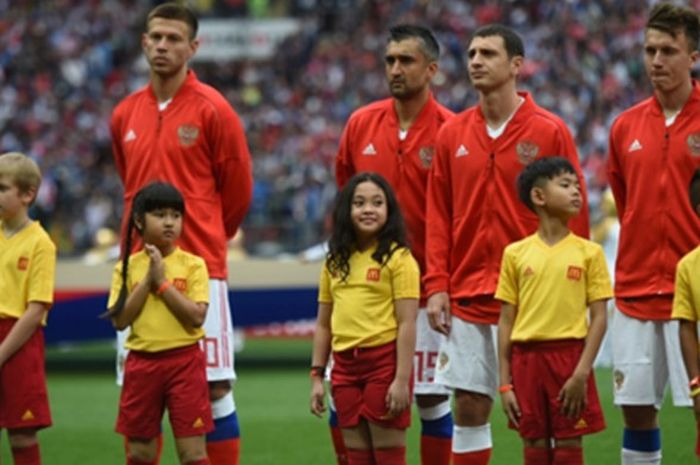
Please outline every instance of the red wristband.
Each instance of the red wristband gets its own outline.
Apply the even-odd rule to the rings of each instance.
[[[170,282],[166,280],[160,285],[156,292],[156,295],[161,296],[162,296],[167,289],[171,286],[171,283]]]
[[[499,393],[505,393],[509,392],[513,390],[513,385],[511,384],[505,384],[507,385],[503,385],[498,388]]]
[[[323,366],[312,366],[310,372],[310,377],[313,378],[319,378],[323,379],[325,375],[325,367]]]
[[[696,388],[700,388],[700,376],[696,376],[696,377],[692,379],[689,383],[689,387],[691,391],[695,389]]]

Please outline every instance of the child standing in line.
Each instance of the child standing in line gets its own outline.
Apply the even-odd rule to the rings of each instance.
[[[31,220],[28,215],[28,208],[35,200],[41,181],[41,173],[35,162],[23,154],[14,152],[0,155],[0,430],[6,428],[15,465],[40,465],[41,461],[37,434],[37,430],[50,426],[51,421],[44,365],[44,339],[42,327],[46,324],[47,313],[52,304],[55,278],[56,247],[39,223]]]
[[[118,330],[132,327],[125,345],[130,351],[126,361],[116,431],[125,435],[128,441],[127,465],[145,465],[155,463],[162,416],[167,406],[180,462],[186,465],[209,465],[204,436],[213,426],[205,369],[205,356],[199,343],[204,336],[203,325],[208,304],[208,274],[204,261],[199,257],[183,251],[175,245],[181,232],[185,206],[181,193],[170,184],[154,182],[141,189],[134,198],[123,251],[131,250],[133,228],[138,231],[144,242],[143,249],[130,256],[127,252],[114,271],[107,312]]]
[[[344,441],[348,449],[349,465],[405,465],[405,430],[410,424],[410,408],[412,397],[412,368],[416,334],[416,320],[420,290],[420,274],[418,265],[407,247],[404,223],[394,194],[384,178],[374,173],[361,173],[352,177],[339,195],[333,213],[333,232],[329,244],[329,252],[320,277],[319,307],[314,341],[311,374],[311,412],[319,417],[325,411],[323,374],[331,351],[333,358],[331,377],[331,391]]]
[[[679,261],[676,273],[675,288],[672,312],[672,318],[679,320],[679,331],[681,350],[686,370],[690,381],[689,388],[697,425],[697,436],[695,452],[700,460],[700,362],[699,358],[697,325],[700,320],[700,279],[700,244],[695,249],[688,253]],[[697,169],[692,178],[689,186],[690,200],[695,213],[700,217],[700,169]]]
[[[571,233],[567,225],[570,219],[579,214],[582,204],[581,189],[575,170],[568,160],[558,157],[540,158],[526,167],[517,179],[520,199],[540,217],[537,233],[505,247],[496,295],[503,303],[498,326],[498,339],[502,405],[511,427],[517,429],[524,442],[524,464],[529,465],[583,465],[582,435],[604,430],[605,425],[591,369],[606,328],[606,302],[613,294],[604,254],[601,246]],[[590,307],[590,324],[586,319]]]

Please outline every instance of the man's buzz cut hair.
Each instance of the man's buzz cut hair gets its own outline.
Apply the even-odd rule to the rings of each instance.
[[[38,191],[41,183],[41,172],[36,162],[24,154],[19,152],[10,152],[0,155],[0,175],[9,177],[20,192],[24,193],[34,191]]]
[[[178,20],[188,24],[190,31],[190,41],[196,38],[198,31],[198,20],[194,13],[190,9],[183,5],[173,2],[168,2],[157,6],[149,12],[146,21],[146,29],[148,32],[148,27],[152,19],[157,18],[161,18],[171,20]]]
[[[524,58],[525,54],[524,45],[521,37],[511,28],[502,24],[495,23],[483,26],[477,29],[474,33],[471,40],[477,37],[485,38],[486,37],[498,36],[502,38],[504,42],[504,46],[509,59],[519,56]]]
[[[416,25],[408,24],[399,24],[390,28],[388,42],[399,42],[407,39],[414,38],[419,40],[421,49],[423,53],[431,62],[438,61],[440,52],[440,47],[433,33],[428,28]]]

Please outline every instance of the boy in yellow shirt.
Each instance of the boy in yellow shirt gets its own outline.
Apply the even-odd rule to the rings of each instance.
[[[699,358],[697,325],[700,318],[700,267],[700,245],[682,258],[677,265],[674,297],[672,311],[672,318],[679,320],[679,332],[681,348],[686,369],[690,381],[689,388],[696,420],[698,424],[695,454],[700,458],[700,363]],[[695,213],[700,217],[700,169],[697,169],[691,180],[689,188],[690,200]]]
[[[47,313],[52,304],[55,277],[56,247],[39,223],[31,220],[28,215],[28,209],[35,200],[41,180],[41,173],[36,163],[22,153],[12,153],[0,154],[0,297],[0,391],[0,430],[7,428],[14,464],[37,465],[41,463],[37,434],[37,430],[52,425],[47,393],[44,366],[44,339],[42,327],[46,324]]]
[[[524,442],[525,465],[564,464],[583,465],[582,435],[603,430],[605,426],[592,372],[592,366],[606,328],[606,302],[613,294],[604,254],[599,245],[571,233],[567,225],[570,219],[579,214],[582,203],[580,184],[573,166],[566,159],[559,157],[540,158],[525,168],[517,179],[520,199],[539,216],[538,232],[505,248],[495,297],[503,302],[498,328],[498,336],[502,405],[512,428],[517,429]]]

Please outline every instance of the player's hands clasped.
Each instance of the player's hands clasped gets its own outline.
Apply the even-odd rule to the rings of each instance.
[[[154,293],[165,280],[165,266],[161,252],[157,247],[151,244],[144,244],[144,249],[150,260],[147,278],[151,289]]]
[[[561,413],[568,418],[578,418],[584,410],[587,404],[586,393],[586,388],[587,376],[573,374],[566,382],[560,391],[558,399],[561,404]]]
[[[449,334],[451,325],[451,315],[449,294],[446,292],[439,292],[432,295],[428,298],[427,307],[428,317],[429,323],[432,329],[442,334],[447,335]]]

